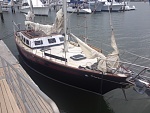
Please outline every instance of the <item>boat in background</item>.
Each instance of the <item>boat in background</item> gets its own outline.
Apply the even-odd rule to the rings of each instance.
[[[10,9],[12,5],[11,1],[12,3],[12,0],[0,0],[0,3],[2,7],[2,11],[8,12]],[[17,0],[13,0],[15,1]]]
[[[122,7],[125,5],[121,2],[117,2],[114,0],[110,1],[112,0],[97,0],[103,2],[104,2],[104,4],[102,8],[102,11],[109,11],[109,7],[110,7],[112,12],[117,12],[122,10]]]
[[[122,11],[123,10],[127,11],[134,10],[136,9],[134,5],[131,5],[129,1],[123,2],[124,4]]]
[[[35,15],[39,15],[48,16],[49,12],[49,7],[44,5],[40,0],[32,0],[33,7],[34,13]],[[29,12],[30,8],[30,0],[23,0],[22,3],[21,7],[20,8],[20,12],[22,12],[27,14]]]
[[[114,0],[98,0],[98,1],[104,2],[104,4],[102,8],[102,11],[109,11],[109,7],[112,9],[110,10],[116,12],[121,11],[126,11],[135,10],[136,9],[134,5],[130,5],[128,1],[120,2],[118,2]]]
[[[101,12],[103,6],[105,2],[100,1],[96,0],[89,0],[88,3],[90,6],[90,10],[91,8],[92,12]]]
[[[87,2],[82,1],[84,0],[75,1],[77,0],[69,0],[67,1],[68,5],[67,8],[67,12],[72,13],[85,13],[89,14],[93,12],[92,11],[90,8],[90,4]]]

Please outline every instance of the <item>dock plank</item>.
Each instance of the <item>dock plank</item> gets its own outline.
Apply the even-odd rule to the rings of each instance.
[[[0,80],[5,78],[4,72],[2,68],[0,68]]]
[[[1,111],[3,113],[7,113],[6,103],[5,103],[3,91],[2,88],[3,90],[2,85],[2,79],[0,82],[0,96],[1,94],[0,99],[0,101],[1,105],[0,103],[1,107],[0,105]]]
[[[14,113],[13,108],[12,109],[11,105],[9,98],[9,95],[11,95],[10,92],[6,91],[9,90],[6,86],[7,82],[6,84],[5,80],[2,80],[1,85],[2,90],[5,103],[6,106],[7,104],[6,108],[8,113]]]
[[[30,88],[28,88],[27,91],[31,93],[28,93],[28,94],[30,98],[34,104],[34,108],[36,108],[36,110],[42,113],[47,113],[47,108],[46,110],[44,105],[46,104],[41,102],[43,101],[38,99],[41,97],[39,96],[34,92],[36,91],[34,91]]]
[[[9,98],[9,99],[8,103],[9,101],[14,112],[15,113],[21,113],[14,98],[7,83],[5,79],[3,82],[4,83],[7,95],[6,99],[7,98]],[[10,113],[10,112],[9,111],[9,113]]]
[[[2,106],[1,107],[2,113],[21,113],[17,105],[17,103],[16,103],[14,98],[12,94],[6,81],[7,80],[2,79],[4,80],[1,80],[0,84],[1,88],[1,94],[0,95],[2,95],[1,98],[1,104]]]

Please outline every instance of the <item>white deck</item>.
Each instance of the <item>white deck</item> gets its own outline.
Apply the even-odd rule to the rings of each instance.
[[[77,61],[74,60],[70,58],[71,56],[80,54],[84,56],[85,56],[82,51],[80,47],[75,46],[71,44],[68,44],[68,51],[66,53],[67,65],[70,66],[78,68],[80,66],[89,66],[97,62],[97,58],[93,59],[89,59],[87,58]],[[46,48],[45,53],[47,53],[58,56],[64,58],[65,58],[64,45],[60,45],[58,46],[54,46]],[[19,44],[25,48],[27,50],[41,57],[44,57],[45,58],[56,62],[57,60],[58,63],[65,64],[65,61],[61,61],[61,60],[46,56],[45,56],[43,51],[41,51],[41,48],[37,49],[36,47],[36,49],[32,49],[22,44],[23,43],[19,40],[17,40],[21,42]]]

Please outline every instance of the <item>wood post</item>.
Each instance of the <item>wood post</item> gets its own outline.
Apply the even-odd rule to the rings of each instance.
[[[2,22],[4,23],[4,21],[2,9],[1,2],[0,5],[0,14]]]

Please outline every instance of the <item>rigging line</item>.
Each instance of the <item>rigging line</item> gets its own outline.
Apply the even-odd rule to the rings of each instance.
[[[142,59],[149,60],[150,60],[150,58],[148,58],[135,54],[125,50],[121,50],[124,51],[127,53],[129,53],[138,57]]]
[[[133,53],[126,50],[119,49],[120,52],[128,53],[134,56],[136,56],[142,59],[149,60],[150,62],[150,58],[144,57]],[[111,47],[111,46],[105,43],[100,43],[103,45],[105,45]],[[89,40],[92,41],[93,41],[98,43],[99,42],[92,39]]]

